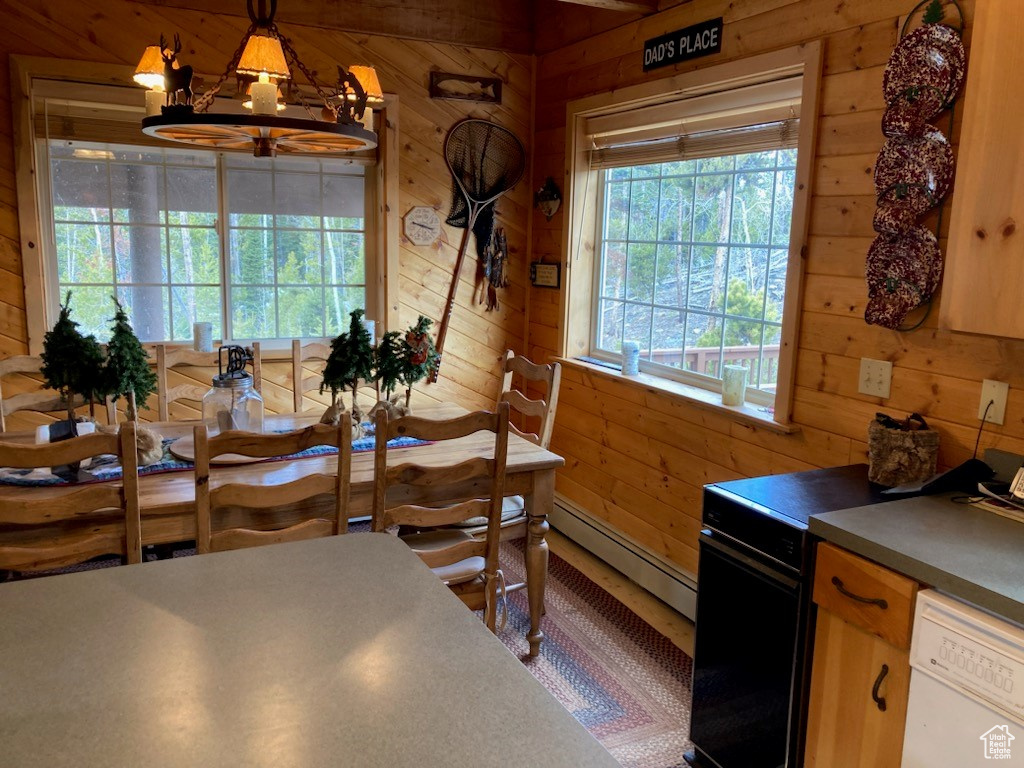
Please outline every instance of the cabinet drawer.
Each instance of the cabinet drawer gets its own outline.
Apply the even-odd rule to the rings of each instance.
[[[822,542],[817,547],[816,566],[813,595],[814,602],[831,611],[843,619],[885,640],[898,648],[909,648],[914,600],[918,587],[917,582],[830,544]]]

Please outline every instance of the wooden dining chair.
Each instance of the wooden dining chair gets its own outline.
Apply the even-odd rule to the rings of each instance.
[[[469,517],[482,516],[488,521],[485,532],[481,538],[450,528],[415,533],[401,537],[454,593],[473,609],[484,609],[486,626],[496,632],[497,595],[504,578],[498,566],[498,549],[501,506],[504,488],[508,433],[509,404],[500,403],[496,412],[479,411],[448,420],[432,420],[411,416],[389,419],[384,409],[377,413],[375,423],[375,470],[372,529],[377,532],[404,526],[423,528],[446,526]],[[472,451],[451,451],[454,462],[424,465],[408,462],[390,463],[387,442],[401,435],[435,442],[462,438],[486,430],[495,436],[489,459]]]
[[[347,514],[350,484],[351,448],[350,430],[337,426],[319,424],[283,434],[262,434],[230,430],[209,438],[205,424],[194,427],[196,502],[196,549],[200,554],[346,533],[348,528]],[[272,474],[291,478],[282,483],[253,482],[251,470],[244,475],[250,482],[236,481],[239,476],[229,465],[211,469],[211,463],[218,457],[230,454],[261,459],[291,455],[315,446],[330,446],[338,448],[336,470],[329,474],[303,474],[301,458],[275,465]],[[280,523],[281,515],[292,521],[299,517],[298,522]]]
[[[171,420],[169,407],[172,403],[183,400],[195,403],[200,411],[202,399],[211,386],[210,377],[206,371],[198,375],[197,381],[188,381],[171,386],[169,372],[173,369],[196,367],[216,369],[218,362],[218,352],[197,352],[187,348],[159,344],[155,346],[157,365],[157,377],[158,417],[161,422]],[[196,376],[197,372],[192,372],[191,376]]]
[[[118,434],[94,433],[57,442],[32,445],[0,442],[0,466],[24,469],[51,468],[107,454],[117,455],[122,468],[122,480],[59,488],[32,488],[38,497],[0,504],[0,529],[4,532],[0,546],[0,570],[26,572],[52,569],[82,562],[101,555],[119,554],[129,563],[141,563],[142,557],[135,423],[128,422],[122,425]],[[35,544],[19,544],[20,535],[31,536]],[[39,536],[51,530],[52,536]]]
[[[297,339],[293,339],[291,349],[293,393],[293,409],[295,413],[303,413],[305,393],[319,389],[322,379],[322,371],[331,350],[328,344],[312,342],[304,345]],[[359,387],[360,400],[365,414],[379,398],[379,387],[375,381],[362,381]],[[302,364],[308,362],[316,363],[314,372]]]
[[[510,429],[515,433],[546,449],[549,447],[554,424],[561,378],[561,365],[557,362],[546,364],[534,363],[525,357],[516,355],[512,350],[507,350],[504,358],[502,387],[497,402],[508,402],[514,413]],[[514,374],[522,378],[522,389],[513,388]]]
[[[58,393],[51,389],[44,388],[30,380],[41,375],[42,359],[38,356],[19,355],[0,360],[0,434],[7,430],[6,417],[18,411],[30,411],[42,413],[64,412],[67,408]],[[5,396],[3,379],[9,376],[20,376],[23,382],[32,383],[32,390]],[[76,407],[85,404],[80,398],[76,398]]]
[[[510,431],[546,449],[549,445],[553,429],[560,385],[561,367],[560,363],[537,364],[508,350],[504,358],[502,387],[497,403],[507,402],[511,409]],[[500,540],[506,541],[526,537],[528,518],[525,499],[522,495],[505,496],[502,504]],[[487,528],[487,519],[478,516],[459,522],[456,526],[477,537],[483,536]],[[525,581],[508,584],[505,592],[513,592],[527,587]],[[522,379],[520,388],[514,388],[514,378],[517,374]]]
[[[291,345],[292,357],[293,411],[300,414],[303,410],[304,393],[314,390],[318,390],[322,379],[322,369],[330,353],[329,345],[321,343],[311,343],[304,345],[297,339],[293,339]],[[319,363],[315,372],[310,372],[302,363],[312,361]]]

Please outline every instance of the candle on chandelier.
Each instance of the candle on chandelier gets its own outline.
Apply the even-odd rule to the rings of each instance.
[[[260,74],[257,82],[252,83],[250,93],[252,101],[252,114],[273,115],[277,112],[277,84],[270,81],[269,75],[265,72]]]

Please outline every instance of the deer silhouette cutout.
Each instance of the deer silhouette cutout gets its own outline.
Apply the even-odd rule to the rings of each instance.
[[[178,105],[191,105],[193,96],[191,85],[193,77],[193,67],[188,65],[175,68],[178,53],[182,50],[179,34],[175,34],[173,51],[169,52],[162,34],[160,40],[161,56],[164,62],[164,76],[167,106]],[[179,92],[183,97],[178,97]]]

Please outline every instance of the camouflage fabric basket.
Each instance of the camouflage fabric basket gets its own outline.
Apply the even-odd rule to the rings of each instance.
[[[922,481],[936,474],[939,434],[927,427],[920,415],[914,414],[904,422],[898,422],[880,413],[870,424],[868,429],[869,481],[889,487]],[[900,428],[895,425],[912,424],[917,420],[924,427],[916,429]]]

